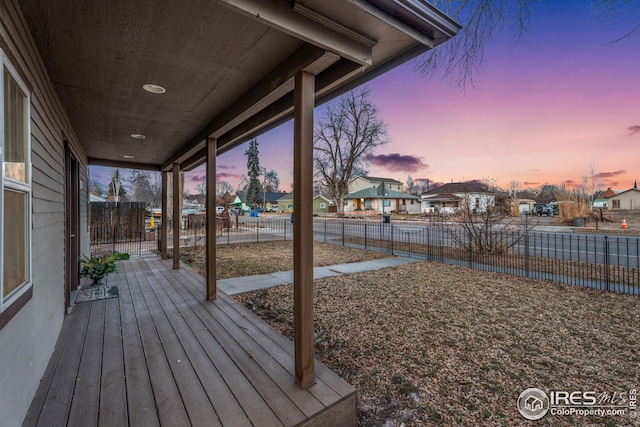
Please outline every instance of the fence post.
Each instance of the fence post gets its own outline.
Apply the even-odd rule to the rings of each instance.
[[[365,250],[367,250],[367,223],[366,218],[365,216],[364,225],[364,242]]]
[[[391,231],[390,233],[391,235],[391,255],[394,255],[394,226],[391,225],[390,227]]]
[[[342,245],[345,246],[345,221],[343,218],[342,223]]]
[[[469,268],[474,268],[472,267],[473,261],[473,251],[474,241],[473,236],[472,236],[468,233],[467,232],[467,236],[469,240],[468,243],[468,264]],[[482,245],[482,230],[479,230],[479,237],[478,241],[480,242],[480,245]],[[480,250],[482,250],[482,246],[480,248]]]
[[[606,286],[607,291],[609,291],[610,287],[610,261],[609,242],[608,237],[606,234],[604,237],[604,244],[605,264]]]
[[[256,243],[260,242],[259,241],[259,224],[257,219],[256,221]]]
[[[326,243],[327,239],[327,221],[325,217],[324,224],[324,243]]]
[[[526,229],[524,238],[525,250],[525,275],[528,279],[530,276],[530,269],[529,248],[529,238],[528,229],[527,231]]]

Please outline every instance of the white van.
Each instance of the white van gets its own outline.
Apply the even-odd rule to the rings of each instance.
[[[220,214],[224,213],[224,207],[222,206],[216,206],[216,215],[220,215]]]

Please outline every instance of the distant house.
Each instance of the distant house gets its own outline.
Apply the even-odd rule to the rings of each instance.
[[[397,190],[388,188],[391,186],[398,188],[396,183],[399,183],[401,189],[402,184],[397,181],[388,186],[386,182],[380,181],[379,185],[372,187],[367,187],[354,192],[348,193],[345,197],[345,204],[342,211],[346,212],[365,211],[369,210],[382,213],[384,205],[384,213],[420,214],[420,198],[416,196]]]
[[[265,210],[269,210],[272,208],[278,208],[278,201],[283,195],[287,194],[283,192],[268,192],[264,193],[260,192],[260,201],[259,205],[263,207]],[[243,210],[247,211],[252,208],[252,207],[247,204],[246,194],[242,192],[237,192],[234,201],[231,203],[236,206],[240,206]]]
[[[328,213],[330,211],[330,207],[333,203],[326,197],[318,193],[314,193],[313,202],[313,213],[316,214]],[[293,192],[282,195],[277,202],[278,212],[293,212],[294,208],[293,196]]]
[[[634,187],[628,190],[618,193],[613,196],[608,198],[608,207],[613,210],[633,210],[640,209],[640,191],[637,187],[637,183],[634,183]]]
[[[90,202],[106,202],[107,200],[106,198],[96,194],[92,193],[90,193]]]
[[[495,195],[478,185],[471,183],[448,183],[422,194],[421,197],[421,207],[422,213],[439,213],[443,214],[454,213],[459,209],[465,207],[465,203],[469,203],[469,209],[475,212],[485,212],[488,207],[495,206]]]
[[[609,207],[609,200],[610,198],[615,196],[619,193],[621,192],[617,192],[609,187],[605,192],[601,194],[598,198],[594,199],[593,203],[593,207],[596,208],[605,208]]]

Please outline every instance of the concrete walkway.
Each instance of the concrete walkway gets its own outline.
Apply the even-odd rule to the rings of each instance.
[[[229,295],[234,295],[268,288],[285,284],[293,283],[293,270],[288,271],[226,279],[221,279],[216,282],[219,289]],[[421,259],[401,257],[395,257],[368,261],[319,267],[314,267],[314,279],[329,277],[368,271],[373,271],[381,269],[420,261]]]

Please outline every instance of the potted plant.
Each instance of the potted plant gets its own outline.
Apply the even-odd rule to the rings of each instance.
[[[122,260],[128,260],[131,256],[127,253],[117,252],[113,253],[89,258],[83,255],[80,259],[81,267],[82,265],[81,273],[81,277],[88,277],[93,280],[93,285],[101,284],[100,280],[110,273],[117,272],[116,262]]]

